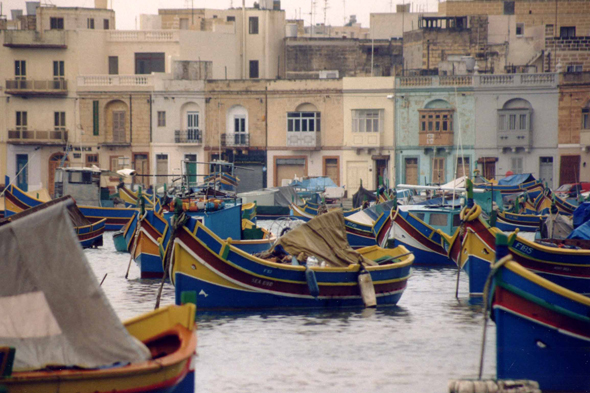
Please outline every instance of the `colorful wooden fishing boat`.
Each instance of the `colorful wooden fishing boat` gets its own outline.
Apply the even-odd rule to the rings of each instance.
[[[105,231],[114,231],[122,229],[137,210],[129,208],[125,208],[85,206],[77,206],[83,215],[92,223],[96,223],[106,218],[105,227]],[[27,194],[16,186],[11,183],[5,191],[5,217],[39,205],[44,202]]]
[[[573,213],[577,207],[564,199],[553,194],[551,190],[545,188],[544,192],[533,198],[530,195],[526,202],[525,209],[525,214],[535,214],[548,215],[554,203],[560,214],[569,215],[573,215]]]
[[[252,202],[251,203],[243,204],[241,210],[242,208],[242,219],[245,219],[254,222],[256,221],[257,213],[257,207],[256,203]]]
[[[489,301],[493,318],[496,324],[496,367],[498,379],[524,379],[538,381],[541,391],[577,392],[590,391],[590,381],[588,374],[590,331],[590,298],[581,295],[541,277],[515,261],[512,255],[508,255],[493,266],[493,274]],[[504,246],[500,242],[496,247],[500,250]]]
[[[194,392],[194,368],[193,359],[196,349],[195,322],[195,304],[167,307],[132,319],[123,324],[116,316],[74,237],[68,211],[68,200],[57,203],[0,227],[0,248],[6,263],[0,278],[0,300],[4,325],[0,339],[1,362],[0,385],[3,390],[13,393],[102,392]]]
[[[71,201],[69,208],[70,218],[74,226],[74,230],[78,238],[80,245],[84,248],[95,248],[103,245],[103,234],[105,230],[106,219],[91,223],[82,213],[75,204],[70,196],[67,196],[45,202],[37,201],[40,202],[33,207],[22,210],[11,202],[8,204],[11,208],[7,212],[5,219],[0,219],[0,225],[4,222],[14,221],[64,201]],[[6,198],[11,201],[10,195]]]
[[[579,293],[590,293],[590,250],[569,249],[549,246],[530,241],[518,235],[518,230],[509,236],[509,251],[515,260],[526,268],[557,284],[571,289]],[[503,233],[497,228],[491,227],[481,218],[481,207],[474,205],[466,206],[461,213],[463,228],[455,234],[451,240],[449,248],[449,256],[457,265],[467,272],[469,279],[469,290],[470,296],[482,296],[484,284],[490,270],[490,265],[495,259],[495,243],[496,235]]]
[[[406,205],[391,211],[392,233],[396,245],[402,245],[414,254],[415,258],[414,266],[454,266],[454,262],[449,259],[446,248],[451,240],[451,236],[459,226],[459,209],[413,205]]]
[[[538,214],[520,214],[501,211],[498,211],[497,214],[495,226],[502,231],[509,232],[517,230],[517,229],[523,232],[535,232],[539,230],[542,222],[546,217]]]
[[[359,212],[361,209],[353,209],[347,213],[342,212],[345,217],[345,222],[348,240],[349,244],[355,249],[374,245],[382,245],[389,231],[391,224],[389,210],[380,213],[371,224],[358,222],[348,217]],[[292,204],[291,208],[293,212],[293,216],[306,222],[318,216],[317,211],[313,214],[309,214],[310,207],[303,208]]]
[[[120,199],[125,203],[125,207],[139,207],[139,202],[140,198],[143,200],[146,208],[153,208],[154,200],[158,198],[153,195],[146,194],[139,191],[136,192],[129,189],[124,185],[121,185],[117,187],[119,194]]]
[[[371,278],[377,305],[396,305],[406,287],[414,257],[402,246],[392,249],[384,249],[374,246],[354,251],[347,245],[343,218],[341,211],[332,211],[300,226],[281,237],[278,241],[289,253],[288,242],[293,248],[293,242],[306,231],[309,241],[300,242],[307,254],[327,261],[328,267],[284,264],[262,259],[244,252],[235,247],[231,241],[224,241],[203,225],[197,222],[194,232],[184,226],[175,239],[172,257],[171,277],[175,286],[177,303],[184,291],[197,291],[199,311],[233,309],[266,309],[362,307],[364,303],[358,281],[361,268],[357,260],[369,261],[373,266],[364,265]],[[336,255],[344,255],[356,262],[347,265],[336,259]],[[383,264],[377,265],[374,260],[380,260]],[[322,249],[317,246],[321,241]]]
[[[476,184],[475,187],[480,189],[484,189],[488,191],[500,192],[502,195],[519,194],[525,192],[534,200],[538,195],[542,194],[545,189],[544,183],[540,180],[536,180],[531,174],[519,174],[517,175],[512,175],[500,180],[497,184],[486,183]]]

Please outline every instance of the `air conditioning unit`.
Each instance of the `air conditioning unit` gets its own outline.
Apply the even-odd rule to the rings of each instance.
[[[322,79],[338,79],[339,77],[339,71],[337,70],[324,70],[319,72],[319,78]]]

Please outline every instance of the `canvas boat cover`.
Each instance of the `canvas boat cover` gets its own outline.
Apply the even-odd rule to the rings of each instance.
[[[566,239],[570,235],[573,230],[572,218],[556,213],[558,214],[549,214],[543,222],[541,226],[541,234],[542,238],[555,239]]]
[[[359,190],[353,195],[353,208],[356,208],[361,206],[365,200],[369,202],[376,201],[377,197],[374,191],[370,191],[365,189],[364,187],[360,186]]]
[[[295,205],[300,205],[303,203],[299,197],[294,187],[288,186],[278,187],[278,191],[274,195],[274,200],[275,206],[283,206],[288,207],[294,201]]]
[[[513,186],[528,182],[534,181],[536,180],[533,175],[529,173],[530,174],[517,174],[509,176],[506,177],[498,181],[498,185],[509,185]]]
[[[0,248],[2,252],[0,286],[0,346],[16,347],[14,370],[18,371],[44,368],[48,365],[59,365],[92,368],[122,363],[143,361],[147,359],[142,347],[126,330],[111,307],[86,259],[75,235],[66,204],[63,202],[0,227]]]
[[[350,247],[347,238],[343,213],[341,209],[336,209],[327,213],[318,216],[306,223],[288,232],[277,240],[275,248],[280,245],[284,248],[286,252],[296,257],[302,252],[309,256],[314,256],[320,261],[325,261],[328,266],[337,267],[345,267],[350,265],[359,263],[359,258],[366,265],[376,265],[376,263],[366,258]]]
[[[577,228],[589,220],[590,220],[590,202],[582,202],[576,209],[573,214],[573,224],[574,228]]]
[[[289,185],[293,187],[302,188],[311,191],[324,191],[326,187],[338,187],[330,177],[325,176],[319,177],[308,178],[300,180],[295,180]]]
[[[589,240],[590,240],[590,221],[586,221],[585,223],[579,226],[571,232],[567,239]]]

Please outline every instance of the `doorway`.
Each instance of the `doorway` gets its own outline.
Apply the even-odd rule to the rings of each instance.
[[[16,173],[18,174],[16,179],[17,183],[17,187],[24,191],[28,191],[28,168],[26,167],[28,163],[28,154],[16,154]]]
[[[418,158],[405,158],[405,184],[418,185]]]
[[[553,187],[553,157],[540,157],[539,172],[539,179],[546,183],[551,190]]]
[[[136,172],[136,178],[139,179],[135,182],[145,188],[149,185],[149,177],[146,175],[149,175],[149,161],[147,153],[133,153],[133,168]]]
[[[197,154],[184,154],[185,166],[185,173],[187,176],[187,183],[189,187],[196,186],[197,184]]]
[[[567,184],[578,183],[580,176],[580,162],[581,160],[579,155],[570,155],[566,156],[561,156],[560,171],[560,185]]]
[[[375,176],[376,176],[375,181],[376,188],[383,184],[384,185],[386,184],[387,172],[388,160],[382,159],[376,159],[375,162],[376,169]]]
[[[323,174],[328,177],[338,186],[340,185],[339,176],[339,157],[323,157]]]
[[[64,167],[68,167],[68,161],[67,156],[64,161],[65,154],[61,152],[57,152],[50,156],[48,166],[48,177],[47,188],[49,193],[53,198],[55,190],[55,175],[56,169],[62,166],[62,161]]]

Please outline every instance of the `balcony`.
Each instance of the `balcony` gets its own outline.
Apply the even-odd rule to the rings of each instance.
[[[293,150],[321,150],[321,136],[320,132],[287,132],[287,147]]]
[[[23,96],[47,95],[56,96],[66,96],[68,92],[67,87],[67,80],[6,80],[6,87],[5,91],[7,94]]]
[[[429,147],[433,148],[451,146],[454,144],[454,132],[435,132],[419,131],[419,146],[424,147]]]
[[[175,130],[175,143],[189,144],[202,145],[202,130]]]
[[[154,83],[153,75],[86,75],[77,77],[77,91],[126,91],[132,89],[135,91],[140,90],[144,90],[148,91],[153,89]]]
[[[432,87],[472,87],[477,88],[481,87],[490,88],[510,88],[520,89],[524,87],[556,87],[559,81],[558,74],[554,73],[538,73],[536,74],[490,74],[443,76],[414,76],[396,77],[396,87],[400,89],[420,89]]]
[[[509,148],[515,153],[517,148],[524,148],[528,152],[532,145],[532,132],[529,130],[511,130],[507,131],[497,131],[497,145],[500,150],[504,150],[504,148]]]
[[[128,31],[120,30],[112,30],[108,32],[107,41],[112,42],[175,42],[179,41],[179,32],[174,30],[158,30],[150,31],[132,30]]]
[[[26,30],[6,30],[4,33],[4,46],[11,48],[30,48],[63,49],[67,48],[65,31],[61,30],[49,30],[41,32]]]
[[[22,130],[8,130],[8,144],[51,145],[65,145],[68,139],[68,130],[57,130],[43,131],[26,129],[26,130],[20,129]]]
[[[247,133],[226,133],[221,135],[221,142],[222,146],[232,148],[237,147],[235,148],[250,147],[250,135]]]

